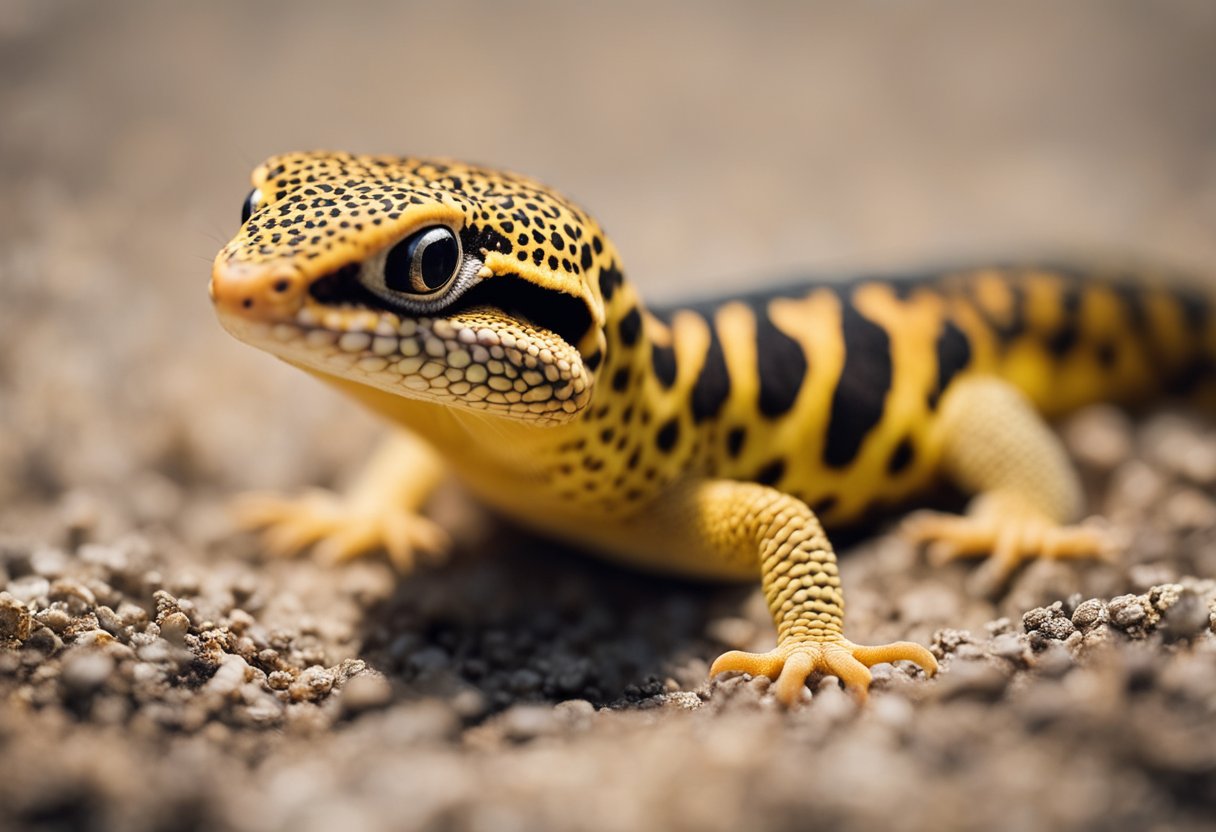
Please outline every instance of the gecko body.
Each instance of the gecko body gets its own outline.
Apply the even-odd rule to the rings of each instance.
[[[256,170],[241,229],[215,258],[210,290],[221,321],[232,334],[336,386],[401,428],[345,497],[316,493],[295,501],[263,496],[245,502],[245,520],[268,527],[268,546],[287,553],[315,544],[341,558],[384,547],[400,565],[443,545],[443,533],[418,512],[444,469],[450,469],[484,502],[529,527],[643,568],[709,578],[760,579],[778,632],[777,648],[766,653],[728,652],[712,668],[769,675],[781,700],[796,701],[810,672],[827,671],[864,696],[873,663],[910,659],[932,673],[937,664],[925,647],[905,642],[868,648],[844,638],[844,602],[833,549],[824,531],[916,497],[943,479],[977,496],[966,515],[920,515],[908,532],[946,557],[986,553],[1003,573],[1027,557],[1098,556],[1107,542],[1098,530],[1075,524],[1083,508],[1077,476],[1045,420],[1098,400],[1131,401],[1174,392],[1211,398],[1216,339],[1211,305],[1204,295],[1047,268],[990,268],[952,271],[917,280],[873,279],[803,286],[661,310],[644,306],[613,244],[590,215],[557,192],[529,178],[457,162],[322,152],[274,156]]]

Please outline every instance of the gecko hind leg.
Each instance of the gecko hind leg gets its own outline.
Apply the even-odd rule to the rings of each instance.
[[[1115,535],[1105,527],[1075,522],[1082,510],[1082,492],[1077,475],[1059,440],[1018,389],[992,377],[961,381],[943,400],[935,429],[939,437],[943,471],[951,481],[976,495],[964,516],[935,512],[917,512],[903,524],[903,533],[917,544],[925,545],[932,562],[942,563],[962,557],[989,556],[976,581],[986,591],[1002,586],[1019,565],[1028,559],[1111,558],[1119,547]]]
[[[432,558],[445,554],[450,544],[447,532],[419,512],[442,477],[442,464],[434,452],[416,437],[397,430],[378,449],[347,492],[342,494],[316,488],[296,497],[260,492],[241,495],[233,505],[236,522],[244,529],[261,530],[261,539],[267,553],[279,557],[293,556],[311,547],[316,557],[324,562],[343,562],[383,549],[399,572],[410,572],[421,555]]]

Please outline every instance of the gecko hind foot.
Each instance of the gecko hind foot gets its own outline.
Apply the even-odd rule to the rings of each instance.
[[[237,498],[232,507],[237,524],[245,530],[261,530],[261,539],[267,553],[277,557],[292,557],[311,547],[316,557],[323,562],[339,564],[383,549],[398,572],[406,573],[412,570],[422,555],[433,561],[446,553],[450,545],[449,536],[442,528],[427,518],[403,508],[361,506],[329,491],[316,489],[297,497],[286,497],[270,493],[250,493]]]
[[[981,498],[965,516],[934,512],[919,512],[904,521],[902,531],[913,543],[925,546],[931,564],[940,565],[961,558],[987,556],[980,584],[990,590],[1003,585],[1022,562],[1034,559],[1112,559],[1121,546],[1112,529],[1086,524],[1063,525],[1038,512],[1009,501]]]
[[[837,676],[861,702],[867,698],[872,675],[868,668],[876,664],[905,660],[916,663],[932,676],[938,668],[938,662],[927,648],[912,642],[899,642],[875,646],[858,645],[841,638],[828,641],[790,641],[766,653],[731,651],[720,656],[709,669],[712,677],[729,670],[765,676],[773,680],[772,690],[782,705],[791,706],[798,702],[807,679],[815,671]]]

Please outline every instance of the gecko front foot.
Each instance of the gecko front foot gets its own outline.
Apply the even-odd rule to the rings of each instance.
[[[1109,559],[1117,549],[1117,540],[1108,529],[1085,525],[1063,525],[1013,497],[1000,493],[988,493],[977,498],[968,513],[962,516],[935,512],[921,512],[909,518],[903,525],[903,533],[916,544],[926,545],[931,563],[942,564],[959,558],[989,555],[981,582],[992,588],[1004,583],[1022,561],[1037,558],[1086,558]]]
[[[383,549],[398,570],[404,573],[412,570],[420,555],[438,556],[446,553],[450,540],[443,529],[428,519],[405,508],[380,504],[365,504],[318,488],[295,498],[266,493],[251,493],[238,498],[234,506],[237,523],[244,528],[262,531],[261,538],[270,555],[282,557],[293,556],[312,546],[317,558],[327,562],[342,562]]]
[[[916,663],[932,676],[939,664],[927,648],[911,642],[899,642],[876,646],[857,645],[843,638],[832,640],[789,640],[768,653],[731,651],[719,656],[710,669],[711,677],[732,670],[754,675],[762,675],[774,680],[773,691],[778,700],[789,707],[797,702],[808,677],[816,671],[836,676],[862,701],[866,699],[872,676],[868,668],[876,664],[905,660]]]

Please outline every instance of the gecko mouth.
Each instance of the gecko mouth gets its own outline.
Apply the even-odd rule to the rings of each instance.
[[[393,305],[364,287],[359,280],[359,264],[351,264],[312,283],[308,291],[314,300],[326,307],[361,307],[368,310],[388,312],[405,317],[454,317],[486,306],[508,317],[550,331],[575,350],[593,324],[592,315],[582,300],[572,295],[542,288],[517,275],[505,274],[483,280],[472,286],[455,301],[432,315],[420,315]]]
[[[360,285],[357,265],[343,268],[309,284],[309,295],[293,314],[273,319],[221,313],[221,322],[237,337],[301,367],[405,397],[434,401],[543,425],[562,424],[575,417],[589,403],[594,380],[576,344],[593,319],[579,299],[546,291],[515,277],[493,276],[470,288],[457,301],[430,315],[399,309]]]

